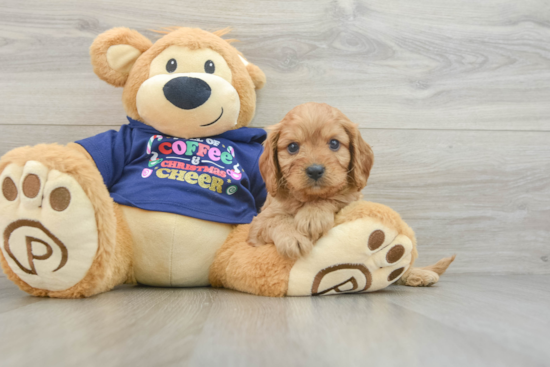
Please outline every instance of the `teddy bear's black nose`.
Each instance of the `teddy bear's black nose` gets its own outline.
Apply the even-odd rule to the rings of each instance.
[[[177,107],[187,110],[193,109],[198,107],[205,103],[209,98],[211,94],[211,87],[203,80],[198,78],[188,77],[182,77],[173,78],[164,85],[163,90],[165,96],[167,100]]]

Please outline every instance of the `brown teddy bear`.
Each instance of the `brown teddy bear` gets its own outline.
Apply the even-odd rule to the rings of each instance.
[[[259,68],[246,60],[223,36],[228,31],[208,32],[199,29],[175,28],[153,44],[138,32],[125,28],[114,28],[97,37],[90,49],[94,72],[110,85],[124,87],[122,99],[129,121],[118,131],[110,131],[64,146],[53,144],[19,148],[9,152],[0,160],[0,230],[4,234],[0,261],[6,276],[31,295],[65,298],[88,297],[111,289],[118,284],[128,283],[170,287],[221,286],[267,296],[327,294],[378,290],[398,280],[409,285],[431,285],[453,259],[445,259],[428,269],[413,269],[411,265],[417,256],[413,231],[392,210],[379,204],[356,202],[338,213],[335,227],[317,243],[311,254],[298,260],[291,260],[279,255],[273,246],[251,247],[246,242],[248,225],[266,199],[265,186],[258,169],[258,161],[266,135],[263,130],[246,127],[254,116],[256,100],[255,90],[264,86],[265,76]],[[405,250],[401,258],[389,263],[385,256],[399,243]]]

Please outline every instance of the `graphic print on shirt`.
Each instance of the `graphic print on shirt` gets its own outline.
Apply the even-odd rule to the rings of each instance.
[[[153,135],[149,140],[147,144],[147,148],[146,150],[147,154],[153,154],[149,162],[149,167],[153,167],[157,164],[161,162],[162,162],[163,159],[158,159],[158,153],[154,152],[152,152],[152,145],[154,140],[156,139],[160,141],[163,137],[160,135]]]
[[[231,184],[233,180],[239,182],[242,178],[242,172],[239,164],[236,160],[235,149],[231,146],[226,146],[219,141],[211,138],[199,139],[184,139],[159,135],[153,135],[147,142],[146,153],[151,155],[148,162],[148,168],[143,168],[141,178],[149,178],[154,174],[157,178],[181,181],[184,184],[196,185],[214,192],[232,195],[238,191],[238,186]],[[223,187],[225,183],[230,184],[224,191]]]

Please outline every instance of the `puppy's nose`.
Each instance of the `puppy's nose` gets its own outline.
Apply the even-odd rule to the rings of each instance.
[[[317,180],[323,176],[325,169],[325,167],[321,165],[315,164],[306,168],[306,175],[312,179]]]
[[[163,90],[166,99],[179,108],[187,110],[193,109],[198,107],[205,103],[209,98],[211,94],[211,87],[203,80],[198,78],[188,77],[182,77],[173,78],[164,85]]]

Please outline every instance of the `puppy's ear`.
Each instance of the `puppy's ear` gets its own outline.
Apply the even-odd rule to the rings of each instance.
[[[259,160],[259,164],[260,172],[265,182],[268,193],[273,197],[274,197],[281,191],[279,186],[282,176],[278,160],[278,153],[277,148],[280,131],[279,125],[275,125],[273,129],[269,134],[264,144],[264,150]]]
[[[101,34],[95,39],[90,48],[91,61],[95,72],[99,78],[116,87],[124,86],[128,77],[129,73],[138,57],[144,52],[151,47],[152,42],[138,32],[127,28],[114,28]]]
[[[263,71],[257,66],[249,62],[243,57],[240,54],[239,57],[241,59],[245,66],[254,84],[256,90],[263,88],[266,82],[266,77]]]
[[[357,124],[352,123],[350,120],[346,120],[343,125],[350,139],[350,163],[349,170],[350,184],[355,187],[360,191],[366,186],[369,175],[374,162],[374,156],[371,148],[362,138]]]

